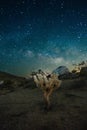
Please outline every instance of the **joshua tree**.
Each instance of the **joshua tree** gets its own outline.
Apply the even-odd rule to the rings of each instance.
[[[40,74],[33,75],[33,78],[37,86],[38,87],[42,89],[45,103],[47,109],[51,108],[50,107],[50,97],[53,91],[58,88],[60,87],[61,81],[59,80],[57,75],[53,74],[48,74],[44,73],[42,74],[38,73]]]

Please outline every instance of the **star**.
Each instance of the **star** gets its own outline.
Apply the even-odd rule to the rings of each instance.
[[[78,5],[77,1],[69,0],[67,2],[64,0],[27,0],[29,1],[22,0],[20,1],[9,1],[5,4],[0,4],[0,69],[2,70],[6,70],[9,72],[20,75],[26,73],[30,73],[33,69],[37,70],[35,69],[42,67],[42,69],[47,69],[51,71],[60,65],[66,65],[70,67],[71,67],[72,62],[79,63],[82,59],[86,61],[87,53],[87,9],[86,4],[85,4],[80,1]],[[17,70],[15,73],[15,67]],[[12,70],[9,68],[13,68]]]

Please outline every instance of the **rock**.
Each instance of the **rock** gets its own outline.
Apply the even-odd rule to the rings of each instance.
[[[54,73],[58,75],[68,74],[69,73],[69,69],[65,66],[59,66],[59,67],[55,69],[52,73]]]
[[[3,79],[1,82],[0,80],[0,85],[4,84],[4,83]]]

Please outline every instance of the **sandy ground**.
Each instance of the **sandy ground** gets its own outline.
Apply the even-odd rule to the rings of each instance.
[[[60,89],[53,93],[51,100],[51,109],[48,111],[44,109],[44,106],[42,92],[37,88],[33,89],[25,88],[27,89],[22,89],[22,88],[16,91],[9,93],[0,96],[0,130],[87,130],[87,88],[86,86],[80,89]]]

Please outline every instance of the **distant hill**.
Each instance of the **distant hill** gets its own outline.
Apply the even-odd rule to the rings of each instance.
[[[16,76],[12,74],[5,72],[0,71],[0,80],[15,79],[18,80],[24,80],[26,78],[22,77]]]
[[[29,88],[27,87],[31,88],[35,88],[35,85],[33,79],[26,79],[25,77],[21,77],[13,75],[12,74],[0,71],[0,94],[6,93],[12,91],[19,89],[20,87],[25,88]]]

